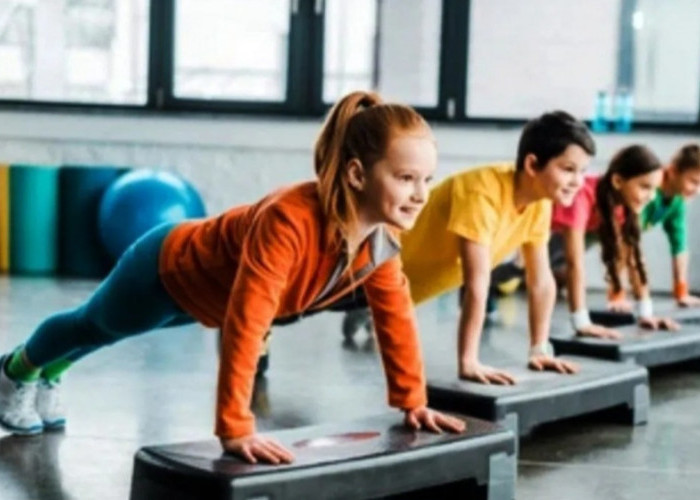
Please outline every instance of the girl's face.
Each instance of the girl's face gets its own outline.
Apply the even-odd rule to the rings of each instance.
[[[663,172],[660,168],[651,172],[627,179],[622,178],[619,174],[613,174],[612,179],[613,186],[620,194],[624,204],[635,213],[639,214],[647,204],[653,197],[657,188],[661,184]]]
[[[366,170],[360,168],[361,182],[353,183],[360,191],[360,208],[364,221],[369,224],[386,223],[404,230],[409,229],[413,226],[428,197],[428,187],[437,165],[437,151],[433,137],[427,132],[414,134],[405,134],[394,137],[390,142],[385,157]]]
[[[670,168],[674,186],[674,191],[678,194],[687,199],[694,197],[700,188],[700,168],[691,168],[679,173],[673,165]]]
[[[528,169],[538,180],[543,196],[552,200],[556,203],[566,206],[571,205],[576,194],[584,184],[584,175],[591,158],[589,154],[577,144],[570,144],[560,155],[549,160],[543,168]]]

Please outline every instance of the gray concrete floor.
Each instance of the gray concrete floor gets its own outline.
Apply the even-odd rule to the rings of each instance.
[[[64,390],[69,420],[66,432],[18,439],[0,431],[0,500],[127,499],[134,451],[144,445],[211,438],[217,358],[215,332],[194,326],[160,331],[129,340],[96,353],[77,364],[65,379]],[[652,405],[649,425],[634,428],[593,419],[580,418],[541,427],[521,442],[517,498],[526,500],[569,499],[696,499],[700,493],[700,372],[692,363],[651,372]],[[352,345],[342,345],[339,314],[325,313],[276,330],[272,343],[271,367],[265,382],[258,389],[254,403],[261,431],[349,419],[386,410],[384,381],[374,344],[363,332]],[[0,277],[0,351],[6,351],[22,341],[45,315],[80,303],[95,286],[94,282],[6,277]],[[450,294],[418,309],[427,363],[453,363],[457,315],[456,296]],[[500,325],[485,334],[483,343],[525,359],[527,337],[525,301],[518,296],[499,301]],[[554,320],[560,324],[566,317],[563,304],[559,304]]]

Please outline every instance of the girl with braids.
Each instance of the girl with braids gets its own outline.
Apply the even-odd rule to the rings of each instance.
[[[614,339],[621,338],[618,331],[592,323],[585,302],[585,280],[584,255],[587,241],[599,240],[602,247],[602,258],[606,268],[606,277],[613,293],[619,293],[622,288],[620,275],[623,269],[627,269],[638,305],[638,315],[641,326],[653,329],[677,329],[678,325],[670,319],[654,317],[647,282],[647,274],[640,247],[640,228],[639,215],[653,196],[662,179],[662,165],[649,149],[640,145],[633,145],[618,152],[612,160],[605,174],[600,177],[587,177],[583,186],[570,206],[555,205],[552,218],[552,231],[559,234],[551,242],[550,247],[563,247],[566,262],[567,288],[572,325],[579,335]]]
[[[687,282],[688,264],[686,207],[686,201],[696,195],[700,186],[700,147],[696,144],[687,144],[682,147],[663,170],[662,180],[651,202],[645,206],[640,218],[640,227],[644,231],[660,223],[668,239],[672,257],[673,295],[680,307],[700,306],[700,298],[690,295]],[[624,311],[632,309],[625,297],[624,288],[616,294],[609,292],[611,309]]]
[[[153,329],[196,321],[222,330],[215,431],[224,449],[252,462],[287,463],[293,455],[273,439],[257,434],[250,406],[255,371],[264,336],[275,319],[295,317],[309,311],[320,310],[357,287],[363,286],[373,313],[388,385],[389,403],[403,411],[405,424],[414,429],[462,431],[464,422],[427,409],[423,364],[407,280],[402,272],[394,231],[411,227],[427,198],[427,185],[436,167],[437,157],[434,138],[427,123],[410,107],[383,103],[375,93],[355,92],[341,99],[330,112],[314,148],[317,180],[282,188],[254,204],[236,207],[214,218],[161,226],[144,235],[126,251],[113,271],[82,306],[47,318],[23,345],[0,359],[0,424],[16,434],[32,434],[66,422],[55,405],[58,376],[74,361],[100,347]]]

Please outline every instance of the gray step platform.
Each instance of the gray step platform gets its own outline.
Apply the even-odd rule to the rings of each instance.
[[[623,339],[618,341],[580,337],[570,332],[563,334],[553,333],[551,341],[557,354],[573,354],[595,358],[619,361],[632,361],[643,366],[650,367],[671,364],[696,358],[700,358],[700,313],[696,310],[678,310],[664,314],[672,317],[681,324],[681,330],[676,332],[646,330],[634,325],[615,328],[623,335]]]
[[[493,366],[507,370],[516,377],[518,383],[510,386],[492,384],[488,385],[458,379],[454,370],[441,370],[442,374],[428,372],[428,386],[429,404],[435,408],[467,414],[502,424],[520,435],[527,435],[536,425],[610,408],[618,408],[623,419],[634,425],[645,423],[647,419],[649,400],[648,374],[646,369],[630,363],[619,363],[568,356],[564,358],[579,363],[581,371],[574,375],[565,375],[547,371],[539,372],[530,370],[522,364],[490,358],[485,361]]]
[[[282,466],[250,465],[234,457],[223,454],[217,440],[158,446],[144,447],[136,454],[131,487],[131,500],[168,500],[221,499],[240,500],[414,498],[468,498],[498,500],[510,500],[514,498],[516,466],[515,437],[511,431],[482,420],[465,417],[468,429],[461,435],[409,431],[401,424],[402,414],[397,411],[350,422],[280,431],[271,434],[295,453],[296,462]]]

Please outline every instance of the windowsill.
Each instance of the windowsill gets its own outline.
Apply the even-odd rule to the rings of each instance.
[[[0,139],[32,141],[155,145],[237,148],[291,151],[310,151],[323,119],[318,117],[291,117],[275,115],[221,114],[198,112],[161,112],[119,109],[106,112],[81,109],[70,110],[0,109]],[[433,125],[442,158],[471,156],[484,157],[513,157],[522,124],[510,121],[485,121],[470,123],[450,123],[440,122]],[[685,142],[698,141],[698,132],[691,129],[652,129],[646,128],[626,134],[611,133],[594,134],[599,150],[598,161],[606,159],[617,149],[636,142],[654,145],[655,141],[673,143],[673,149]]]

